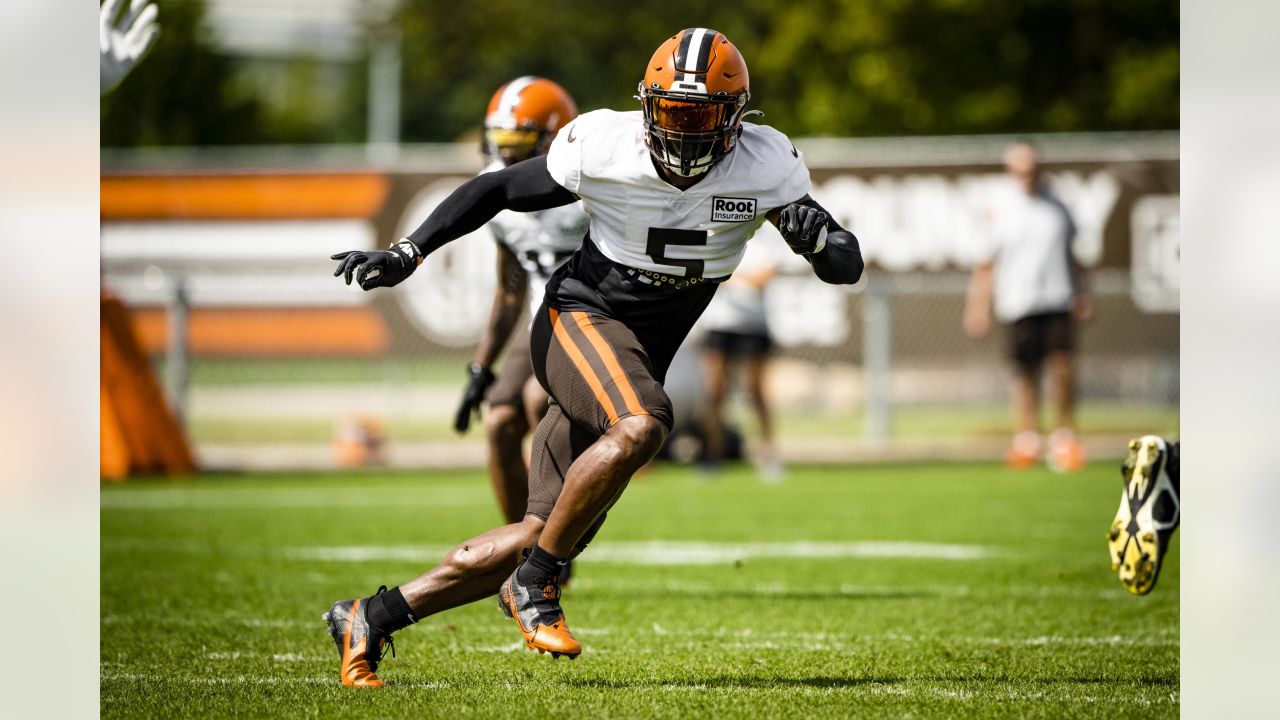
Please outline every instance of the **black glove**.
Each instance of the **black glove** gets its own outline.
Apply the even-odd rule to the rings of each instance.
[[[454,426],[457,433],[465,433],[469,428],[472,412],[478,419],[480,416],[480,405],[488,389],[496,379],[494,375],[489,368],[473,363],[468,366],[468,383],[461,403],[457,411]]]
[[[824,211],[798,203],[792,203],[784,208],[780,216],[777,226],[783,238],[794,252],[801,255],[807,255],[819,252],[824,248],[826,243],[828,216]]]
[[[348,251],[332,255],[331,259],[340,262],[333,276],[343,276],[347,285],[351,284],[353,276],[361,288],[367,291],[377,287],[390,287],[398,284],[410,276],[423,259],[423,254],[413,243],[406,239],[393,244],[388,250],[374,251]]]

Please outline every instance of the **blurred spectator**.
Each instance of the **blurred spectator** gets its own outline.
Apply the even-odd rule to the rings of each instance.
[[[764,386],[764,377],[772,343],[765,311],[765,290],[776,273],[780,259],[777,246],[757,240],[748,244],[742,261],[729,280],[721,285],[700,322],[700,327],[706,331],[703,342],[706,408],[703,414],[706,440],[704,460],[708,468],[714,468],[727,456],[724,408],[730,382],[730,375],[735,366],[741,366],[743,386],[758,423],[760,438],[754,457],[762,478],[768,481],[781,480],[782,468],[775,449],[771,410]]]
[[[121,0],[105,0],[100,9],[100,93],[104,95],[116,87],[150,49],[158,36],[160,29],[156,21],[158,11],[156,5],[145,0],[131,0],[127,11],[120,13]]]
[[[1071,250],[1076,228],[1068,211],[1041,180],[1038,149],[1022,141],[1007,148],[1003,159],[1012,182],[993,204],[990,215],[992,230],[985,259],[975,267],[970,284],[964,318],[966,333],[978,339],[990,331],[993,300],[995,318],[1006,324],[1015,374],[1013,389],[1015,435],[1006,459],[1015,467],[1030,467],[1040,458],[1042,449],[1038,413],[1039,374],[1043,366],[1048,372],[1052,398],[1054,430],[1049,437],[1047,463],[1057,471],[1077,470],[1084,465],[1084,454],[1075,434],[1073,353],[1075,322],[1089,319],[1092,306],[1083,286],[1083,273]]]

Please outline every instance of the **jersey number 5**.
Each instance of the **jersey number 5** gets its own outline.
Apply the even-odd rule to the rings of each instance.
[[[706,246],[708,239],[708,231],[660,228],[650,228],[647,237],[646,252],[656,263],[685,268],[685,279],[701,279],[704,269],[704,260],[694,259],[668,258],[665,253],[668,246]]]

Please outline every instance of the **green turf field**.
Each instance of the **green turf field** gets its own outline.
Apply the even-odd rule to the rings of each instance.
[[[398,656],[381,666],[387,689],[350,691],[337,681],[337,654],[319,618],[332,601],[403,581],[434,563],[446,546],[492,526],[497,515],[479,471],[305,476],[220,476],[174,484],[138,482],[104,488],[102,495],[101,701],[107,717],[585,717],[1175,717],[1179,709],[1178,559],[1176,538],[1158,588],[1147,599],[1128,596],[1107,566],[1104,533],[1120,496],[1119,470],[1109,464],[1066,478],[1040,470],[1017,473],[987,464],[793,469],[783,485],[761,485],[748,469],[727,471],[711,482],[686,469],[662,468],[636,479],[586,557],[564,599],[568,620],[586,650],[573,662],[523,651],[515,626],[488,601],[432,617],[397,635]]]

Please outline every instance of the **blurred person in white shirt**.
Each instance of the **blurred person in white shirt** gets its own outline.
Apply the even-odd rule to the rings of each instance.
[[[980,339],[990,331],[992,315],[1007,326],[1014,368],[1013,405],[1016,431],[1006,459],[1012,467],[1024,468],[1035,464],[1043,453],[1038,414],[1040,369],[1048,372],[1053,426],[1045,460],[1056,471],[1073,471],[1084,467],[1084,451],[1076,436],[1073,359],[1075,323],[1087,320],[1092,314],[1090,299],[1084,288],[1083,273],[1071,250],[1077,229],[1067,209],[1042,181],[1037,147],[1020,141],[1006,148],[1004,160],[1011,183],[991,207],[991,235],[985,258],[973,269],[964,316],[966,333]]]
[[[771,482],[781,480],[782,469],[774,443],[772,412],[765,388],[765,374],[773,343],[766,316],[765,293],[781,262],[780,248],[767,243],[765,237],[758,237],[748,244],[742,261],[730,279],[721,285],[698,325],[705,331],[702,351],[705,385],[704,431],[706,443],[704,457],[706,467],[714,469],[725,456],[726,440],[724,413],[732,373],[740,365],[743,389],[756,416],[760,435],[754,458],[762,478]]]

